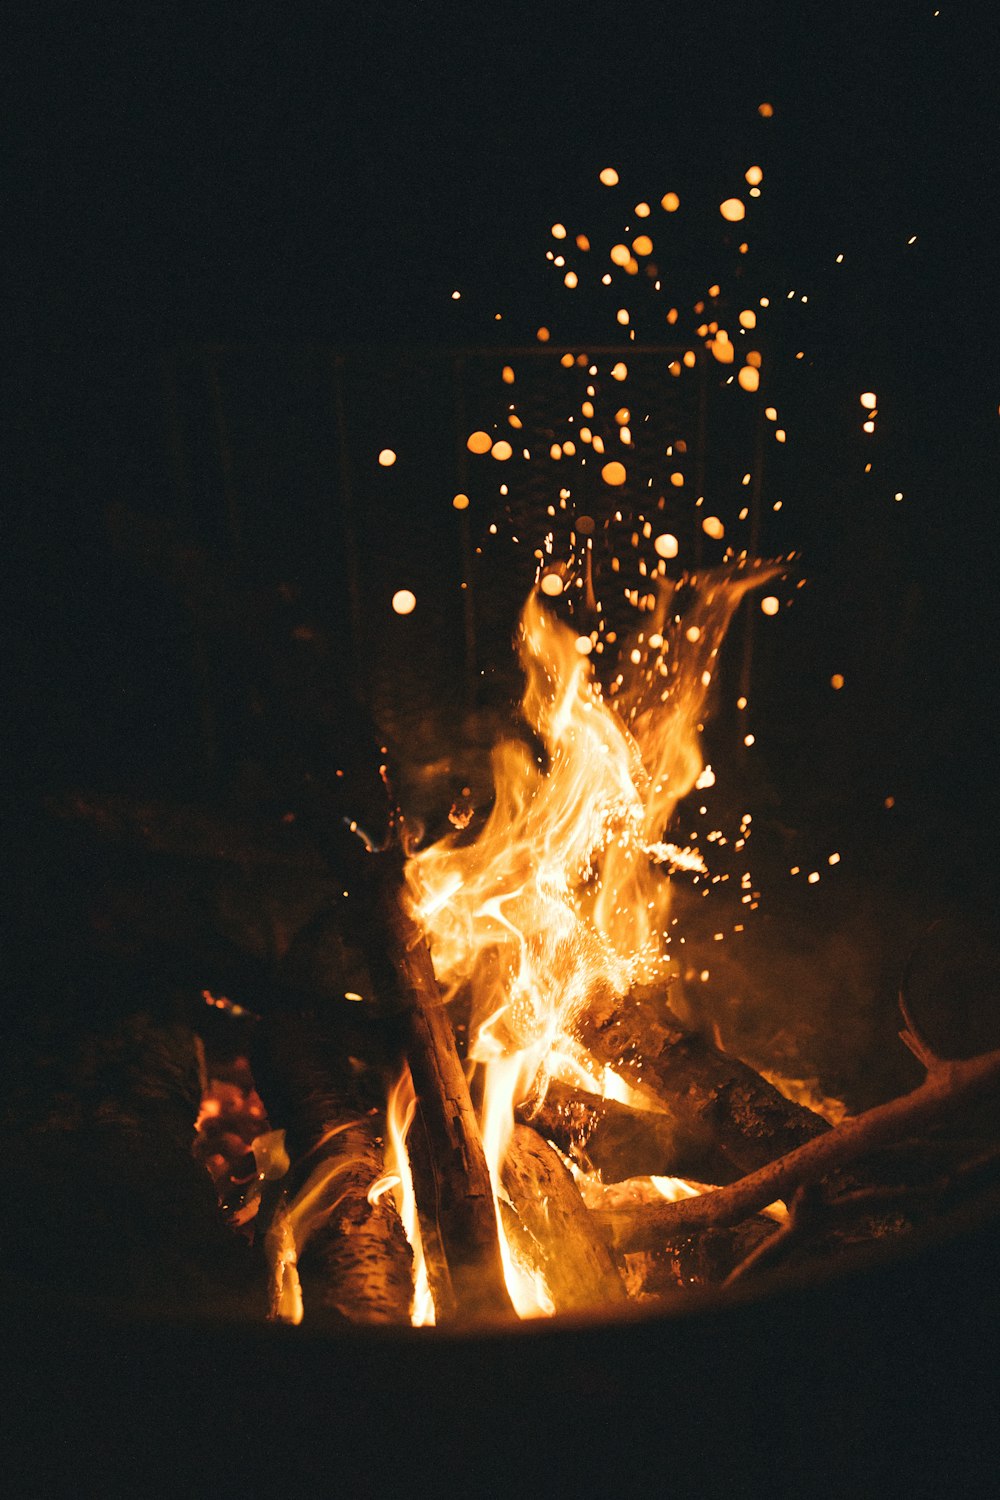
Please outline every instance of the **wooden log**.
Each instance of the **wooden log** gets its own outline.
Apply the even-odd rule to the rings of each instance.
[[[417,1109],[406,1142],[428,1282],[435,1309],[435,1320],[438,1325],[453,1322],[461,1316],[458,1306],[439,1221],[438,1174],[435,1167],[433,1143],[427,1133],[425,1116]]]
[[[666,1299],[694,1288],[724,1284],[732,1275],[761,1245],[769,1243],[776,1232],[773,1221],[756,1216],[737,1226],[706,1230],[652,1250],[633,1252],[622,1256],[622,1276],[630,1298],[641,1301]]]
[[[521,1122],[530,1125],[585,1170],[599,1170],[605,1183],[646,1175],[667,1175],[704,1181],[712,1147],[703,1124],[678,1121],[673,1112],[639,1109],[552,1079],[540,1106],[524,1105],[518,1112]],[[729,1181],[735,1174],[731,1167],[723,1180]]]
[[[627,1080],[654,1092],[665,1104],[677,1128],[692,1139],[712,1143],[709,1180],[724,1181],[753,1170],[808,1142],[830,1133],[829,1123],[803,1106],[788,1101],[747,1064],[718,1050],[706,1039],[684,1029],[657,990],[634,992],[624,998],[600,997],[578,1023],[578,1036],[600,1062],[611,1065]]]
[[[619,1250],[654,1248],[676,1234],[738,1224],[775,1199],[787,1199],[799,1189],[822,1180],[892,1142],[906,1138],[952,1117],[970,1104],[995,1092],[1000,1082],[1000,1049],[965,1060],[949,1061],[926,1055],[927,1077],[913,1092],[868,1110],[729,1185],[696,1198],[598,1215]]]
[[[612,1311],[626,1302],[626,1291],[606,1241],[582,1202],[571,1175],[553,1148],[533,1128],[516,1124],[502,1170],[502,1180],[518,1219],[512,1230],[519,1239],[523,1257],[542,1272],[557,1313]]]
[[[383,1192],[372,1201],[371,1189],[385,1175],[384,1117],[369,1101],[382,1091],[378,1074],[369,1075],[367,1090],[351,1077],[350,1059],[330,1049],[322,1026],[308,1019],[286,1016],[273,1018],[265,1031],[266,1055],[258,1061],[259,1082],[274,1120],[285,1125],[287,1146],[291,1159],[285,1224],[293,1240],[306,1315],[321,1309],[353,1323],[409,1323],[413,1296],[412,1254],[390,1192]]]
[[[318,1151],[315,1167],[288,1208],[288,1219],[296,1244],[299,1274],[306,1314],[318,1307],[331,1310],[354,1324],[408,1324],[413,1300],[412,1254],[393,1200],[386,1190],[373,1203],[370,1190],[384,1172],[384,1157],[379,1118],[367,1116],[340,1122]]]
[[[491,1182],[477,1122],[448,1014],[442,1002],[426,940],[412,915],[402,878],[402,853],[395,847],[363,859],[361,939],[377,995],[400,1019],[403,1043],[417,1096],[419,1127],[426,1137],[434,1188],[433,1208],[424,1200],[422,1212],[435,1218],[449,1271],[456,1318],[479,1321],[514,1315],[505,1284]]]

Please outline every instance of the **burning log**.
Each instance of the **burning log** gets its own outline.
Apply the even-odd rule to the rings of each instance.
[[[628,1296],[604,1238],[596,1229],[571,1176],[554,1149],[536,1131],[524,1125],[515,1126],[502,1171],[502,1181],[516,1212],[516,1225],[507,1216],[508,1234],[523,1246],[525,1260],[542,1272],[557,1313],[580,1312],[620,1308]]]
[[[411,914],[402,879],[401,855],[394,848],[364,861],[368,897],[363,922],[364,947],[373,982],[382,1001],[400,1016],[404,1048],[417,1094],[419,1126],[426,1138],[435,1194],[433,1212],[449,1274],[451,1295],[446,1302],[461,1319],[485,1319],[513,1315],[503,1273],[491,1182],[477,1122],[451,1024],[440,995],[426,939]]]
[[[1000,1049],[957,1062],[940,1059],[910,1027],[901,1035],[926,1067],[926,1078],[915,1091],[854,1117],[718,1191],[677,1202],[650,1205],[617,1213],[597,1214],[619,1251],[653,1248],[680,1234],[738,1224],[777,1199],[788,1198],[807,1185],[817,1183],[886,1145],[907,1138],[952,1116],[956,1111],[989,1093],[1000,1083]]]
[[[284,1252],[286,1260],[297,1260],[304,1301],[310,1312],[323,1307],[354,1323],[409,1323],[413,1292],[412,1257],[400,1217],[389,1193],[371,1191],[385,1176],[382,1116],[369,1105],[357,1080],[349,1078],[349,1060],[334,1053],[321,1027],[298,1018],[280,1017],[270,1023],[264,1087],[275,1116],[286,1120],[286,1141],[293,1165],[288,1189],[290,1202],[278,1229],[291,1239]]]
[[[598,1169],[606,1183],[646,1175],[677,1176],[702,1180],[706,1174],[706,1156],[710,1153],[707,1132],[700,1124],[693,1130],[688,1120],[679,1121],[672,1112],[636,1108],[554,1079],[550,1081],[540,1106],[531,1102],[522,1106],[518,1116],[585,1169]]]
[[[331,1309],[353,1323],[409,1324],[413,1297],[412,1256],[398,1212],[387,1190],[376,1196],[372,1189],[385,1172],[379,1118],[370,1116],[343,1119],[343,1101],[331,1096],[323,1113],[336,1121],[307,1163],[315,1163],[287,1212],[296,1247],[304,1303],[312,1313],[319,1307]]]
[[[689,1141],[711,1146],[711,1179],[729,1182],[735,1174],[751,1172],[809,1142],[826,1137],[832,1127],[806,1107],[789,1101],[745,1063],[720,1051],[704,1038],[683,1028],[659,996],[648,991],[597,1001],[578,1023],[579,1037],[600,1062],[611,1065],[629,1081],[654,1092],[667,1106],[675,1126]]]

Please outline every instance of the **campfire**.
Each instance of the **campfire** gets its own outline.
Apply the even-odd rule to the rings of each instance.
[[[296,763],[283,806],[257,818],[80,791],[51,799],[49,813],[104,840],[179,862],[238,868],[274,891],[271,936],[251,932],[231,890],[195,930],[183,961],[184,1028],[105,1039],[112,1056],[140,1047],[142,1082],[102,1108],[152,1129],[148,1100],[170,1100],[203,1188],[215,1184],[210,1260],[238,1303],[273,1321],[308,1325],[431,1325],[469,1330],[522,1320],[666,1311],[706,1289],[751,1284],[778,1270],[831,1267],[860,1247],[901,1242],[992,1192],[1000,1155],[985,1098],[1000,1080],[1000,1052],[950,1060],[928,1037],[909,983],[920,949],[900,978],[900,1038],[924,1069],[924,1082],[870,1108],[852,1109],[795,1066],[795,1046],[770,1054],[698,997],[707,978],[703,910],[719,910],[710,941],[734,949],[762,903],[750,855],[754,815],[731,798],[724,813],[703,742],[720,705],[735,697],[740,748],[754,745],[748,710],[753,621],[779,615],[805,582],[798,558],[761,559],[763,436],[786,442],[759,346],[769,296],[729,302],[715,283],[694,304],[688,346],[644,345],[635,332],[667,299],[653,254],[680,207],[673,192],[635,205],[627,228],[585,234],[554,223],[546,260],[571,294],[605,245],[596,280],[614,296],[627,343],[598,352],[552,348],[549,328],[500,370],[504,411],[464,437],[463,464],[501,465],[498,504],[468,467],[448,513],[461,538],[466,669],[487,647],[505,572],[489,560],[501,532],[533,574],[513,632],[521,699],[503,712],[465,708],[430,767],[404,741],[433,705],[406,716],[391,702],[393,754],[352,732],[352,762]],[[238,577],[212,573],[205,555],[119,509],[108,513],[113,545],[178,591],[206,640],[235,630],[257,603]],[[281,619],[285,645],[269,661],[272,718],[309,738],[349,711],[293,653],[323,642],[317,626]],[[89,917],[99,947],[133,956],[167,941],[156,898],[128,884]],[[221,377],[211,363],[209,386],[234,538],[240,533]],[[346,455],[341,458],[347,578],[355,628],[362,593]],[[743,195],[718,206],[737,271],[747,249]],[[708,390],[723,393],[731,448],[706,452]],[[391,613],[419,622],[422,598],[405,573],[391,582]],[[742,618],[738,697],[724,639],[736,617]],[[753,165],[737,188],[754,206],[764,174]],[[863,432],[875,432],[878,396],[862,393]],[[747,469],[737,439],[749,410],[754,455]],[[400,455],[384,443],[371,468],[390,476]],[[342,361],[334,365],[341,436],[346,427]],[[295,587],[281,584],[278,610],[296,607]],[[610,168],[600,174],[602,194],[620,182]],[[175,450],[185,444],[175,392]],[[478,412],[490,399],[469,379]],[[481,545],[469,527],[478,506]]]
[[[261,1131],[262,1104],[249,1077],[210,1085],[199,1132],[233,1225],[252,1225],[264,1200],[271,1315],[296,1323],[320,1308],[353,1322],[476,1325],[517,1316],[620,1315],[626,1306],[663,1307],[694,1287],[742,1281],[778,1264],[823,1263],[850,1246],[907,1235],[992,1180],[998,1149],[953,1129],[1000,1080],[1000,1052],[946,1061],[925,1038],[901,988],[901,1039],[925,1068],[925,1081],[908,1095],[846,1119],[836,1101],[797,1102],[797,1086],[768,1080],[734,1053],[682,1023],[670,1001],[679,968],[672,955],[671,895],[677,878],[703,879],[708,867],[697,848],[668,841],[678,803],[707,777],[698,739],[726,627],[743,595],[780,575],[777,565],[747,564],[674,582],[659,579],[610,665],[610,691],[603,692],[592,661],[599,634],[580,635],[534,589],[522,612],[517,645],[525,678],[521,734],[493,748],[494,798],[484,817],[452,808],[452,831],[422,848],[391,801],[387,846],[338,839],[338,858],[351,868],[345,932],[360,954],[365,979],[340,1002],[353,1034],[346,1049],[343,1018],[273,1016],[260,1066],[273,1076],[285,1132]],[[227,1119],[238,1154],[222,1150]]]

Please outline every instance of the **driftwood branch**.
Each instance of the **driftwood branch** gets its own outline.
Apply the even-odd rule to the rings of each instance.
[[[619,1251],[650,1248],[682,1233],[737,1224],[773,1201],[788,1198],[804,1185],[813,1183],[881,1148],[936,1123],[1000,1085],[1000,1048],[962,1061],[935,1061],[922,1084],[911,1093],[876,1107],[832,1129],[718,1191],[674,1203],[647,1206],[621,1213],[602,1213],[598,1216]]]

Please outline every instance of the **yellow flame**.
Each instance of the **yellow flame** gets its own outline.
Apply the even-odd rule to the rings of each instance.
[[[387,1104],[387,1130],[388,1144],[385,1156],[386,1176],[369,1192],[369,1198],[378,1186],[391,1191],[413,1254],[414,1270],[414,1292],[411,1310],[412,1326],[426,1326],[435,1324],[435,1307],[429,1283],[406,1141],[416,1111],[416,1096],[409,1067],[404,1065],[403,1072],[390,1092]]]
[[[679,582],[654,579],[634,634],[619,644],[619,670],[605,696],[590,655],[579,651],[577,630],[559,620],[532,590],[520,618],[519,654],[526,681],[521,713],[534,738],[502,740],[493,751],[494,805],[475,840],[456,832],[410,857],[406,874],[415,909],[430,942],[436,974],[447,1000],[463,990],[472,1001],[469,1057],[485,1067],[482,1130],[496,1194],[517,1103],[543,1094],[559,1057],[580,1053],[573,1024],[599,994],[618,996],[666,972],[665,935],[670,905],[670,873],[677,868],[705,869],[697,851],[671,843],[665,836],[679,800],[695,787],[705,768],[698,739],[719,648],[733,612],[746,590],[773,577],[777,569],[759,566],[706,574]],[[537,1287],[526,1291],[509,1268],[508,1283],[516,1308],[539,1301]],[[609,1082],[595,1062],[603,1092]]]

